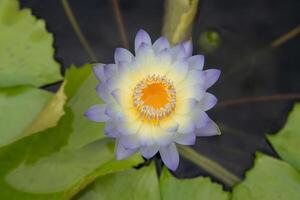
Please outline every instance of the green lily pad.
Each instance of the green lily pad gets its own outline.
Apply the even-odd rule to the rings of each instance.
[[[300,174],[292,167],[287,163],[263,154],[261,153],[257,153],[255,162],[253,168],[247,172],[245,180],[239,184],[233,189],[232,200],[292,200],[300,200]]]
[[[21,85],[25,85],[40,86],[58,81],[62,79],[60,72],[60,66],[53,58],[54,51],[53,44],[53,38],[52,34],[48,33],[45,27],[45,22],[42,20],[37,20],[31,13],[30,9],[24,9],[20,10],[18,0],[0,0],[0,81],[0,87],[7,87]]]
[[[288,162],[295,168],[300,172],[300,124],[299,126],[300,118],[300,104],[296,104],[293,109],[293,110],[289,115],[288,119],[284,128],[280,130],[277,134],[267,136],[272,145],[275,149],[282,159]]]
[[[178,179],[171,175],[166,168],[164,168],[161,175],[160,182],[161,196],[163,200],[171,200],[194,199],[217,200],[229,200],[229,193],[223,191],[222,186],[218,184],[214,183],[208,178],[201,177],[189,179]]]
[[[8,199],[21,200],[50,199],[52,200],[69,199],[99,176],[128,169],[137,164],[143,161],[140,156],[135,155],[126,160],[120,161],[116,161],[114,153],[114,140],[108,139],[103,139],[103,124],[91,122],[84,117],[83,112],[90,106],[100,101],[94,90],[97,82],[91,72],[90,64],[79,69],[72,68],[67,74],[67,83],[65,87],[65,91],[69,99],[65,107],[65,113],[56,126],[21,139],[0,149],[0,199]],[[77,84],[71,84],[74,80]]]
[[[165,5],[165,12],[163,29],[162,31],[164,36],[165,36],[170,40],[172,44],[175,44],[183,41],[184,40],[190,39],[193,25],[194,19],[196,15],[198,7],[198,0],[166,0]]]
[[[24,86],[20,87],[6,88],[2,88],[0,91],[0,147],[8,144],[13,142],[19,138],[23,136],[23,131],[33,122],[49,101],[52,98],[53,94],[49,92],[42,90],[30,87]]]
[[[80,200],[114,200],[118,199],[127,200],[159,200],[160,198],[159,188],[158,181],[155,168],[153,164],[147,167],[144,167],[138,170],[132,169],[118,173],[106,175],[99,178],[85,189],[83,192],[78,195],[75,199]]]

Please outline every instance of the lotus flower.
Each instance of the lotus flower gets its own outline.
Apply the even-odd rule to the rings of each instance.
[[[166,167],[174,171],[177,169],[179,162],[179,155],[176,147],[176,143],[182,145],[194,145],[197,136],[205,136],[220,135],[219,127],[209,118],[205,111],[209,110],[216,104],[217,100],[215,96],[205,91],[216,82],[220,75],[220,71],[216,69],[203,70],[204,58],[201,54],[192,56],[192,44],[189,40],[171,47],[168,41],[165,37],[161,37],[152,44],[150,36],[143,30],[139,30],[135,39],[135,55],[123,48],[117,48],[115,51],[113,64],[99,64],[94,67],[94,73],[99,81],[96,91],[104,103],[93,106],[86,111],[85,115],[91,120],[97,122],[106,122],[105,133],[108,137],[116,138],[116,159],[122,159],[126,158],[135,152],[140,152],[142,156],[148,159],[153,157],[158,151]]]

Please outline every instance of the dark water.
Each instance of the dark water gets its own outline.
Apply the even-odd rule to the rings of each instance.
[[[194,53],[204,53],[198,47],[198,37],[205,32],[211,30],[217,31],[221,38],[221,44],[216,50],[206,55],[206,67],[219,67],[222,71],[221,80],[210,90],[219,97],[220,101],[242,97],[283,93],[300,92],[300,70],[299,53],[300,37],[295,38],[276,49],[267,48],[273,40],[300,24],[300,0],[277,1],[273,0],[254,0],[250,1],[242,0],[229,0],[225,1],[215,0],[200,0],[199,11],[195,24],[193,34],[195,49]],[[289,101],[273,102],[255,103],[223,108],[215,108],[209,112],[213,119],[223,126],[221,137],[203,138],[198,139],[195,149],[220,163],[238,176],[243,177],[246,170],[253,165],[254,152],[258,150],[272,155],[277,156],[267,141],[264,136],[275,132],[282,127],[293,102]],[[99,60],[104,63],[112,62],[114,49],[121,45],[112,10],[112,6],[110,0],[71,0],[71,5],[82,29],[97,55]],[[48,29],[55,34],[56,58],[63,64],[64,68],[72,64],[80,65],[90,61],[78,40],[70,25],[59,0],[21,0],[22,6],[32,8],[34,14],[46,20]],[[163,3],[159,0],[122,0],[121,5],[130,43],[132,48],[135,33],[141,28],[147,30],[153,38],[159,38],[162,24],[163,10]],[[192,177],[200,175],[207,175],[207,173],[190,163],[182,160],[176,175],[180,177]]]

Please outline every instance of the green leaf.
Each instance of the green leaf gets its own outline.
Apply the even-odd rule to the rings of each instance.
[[[97,94],[95,89],[98,83],[98,81],[92,71],[91,65],[86,64],[79,69],[73,66],[67,71],[66,76],[67,83],[65,87],[65,92],[68,98],[67,105],[72,111],[74,113],[73,126],[73,130],[71,135],[69,139],[68,146],[74,148],[78,148],[96,140],[106,137],[103,135],[104,123],[99,123],[93,122],[84,117],[84,114],[87,109],[93,105],[102,103],[101,99]]]
[[[64,87],[66,83],[66,80],[60,87],[60,88],[48,103],[45,107],[39,114],[34,121],[29,127],[24,130],[24,135],[27,136],[38,132],[46,129],[52,127],[56,126],[61,116],[63,116],[65,113],[63,108],[66,102],[67,97],[66,96],[64,92]]]
[[[24,86],[23,87],[3,88],[0,91],[0,147],[8,144],[13,142],[19,138],[23,136],[24,130],[33,122],[49,101],[52,97],[54,95],[46,91],[30,87]]]
[[[160,184],[161,194],[162,200],[171,200],[194,199],[217,200],[225,200],[229,199],[229,194],[223,190],[221,185],[214,183],[208,178],[201,177],[189,179],[178,179],[174,177],[170,174],[166,168],[164,168],[160,179]]]
[[[198,0],[166,0],[165,7],[165,13],[163,27],[163,35],[167,37],[171,42],[173,44],[175,44],[184,40],[190,39],[194,19],[196,15],[198,7]]]
[[[275,149],[282,159],[288,162],[295,168],[300,172],[300,124],[299,126],[300,118],[300,104],[296,104],[293,110],[289,115],[288,119],[284,128],[274,135],[269,135],[268,138],[272,145]]]
[[[160,199],[158,181],[156,173],[155,167],[153,164],[147,167],[144,167],[138,170],[134,169],[129,170],[118,173],[108,175],[100,177],[93,183],[86,188],[82,193],[78,195],[75,199],[80,200],[114,200],[118,199],[127,200],[156,200]]]
[[[40,86],[61,80],[60,67],[58,63],[53,59],[54,49],[52,46],[53,42],[53,36],[45,30],[45,24],[43,20],[37,20],[31,13],[30,9],[25,9],[19,10],[19,4],[17,0],[0,0],[0,81],[0,87],[7,87],[21,85],[25,85]]]
[[[247,172],[245,180],[238,185],[233,189],[233,200],[256,200],[260,199],[265,200],[300,200],[300,174],[286,162],[270,157],[261,153],[257,153],[256,159],[253,168]]]
[[[94,89],[97,82],[93,75],[91,75],[91,65],[87,65],[79,69],[72,68],[67,74],[67,83],[65,87],[65,92],[69,95],[70,99],[65,106],[65,113],[56,126],[29,136],[15,142],[0,149],[0,199],[7,199],[22,200],[49,199],[53,200],[64,199],[69,199],[99,176],[128,169],[142,161],[141,156],[135,155],[126,160],[120,161],[115,160],[114,149],[114,140],[108,139],[103,139],[103,124],[92,122],[86,119],[83,114],[88,107],[100,101]]]

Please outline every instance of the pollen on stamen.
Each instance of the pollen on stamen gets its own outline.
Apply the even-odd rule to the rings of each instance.
[[[175,108],[176,104],[176,91],[173,83],[164,76],[153,74],[154,75],[149,75],[138,83],[134,89],[133,94],[133,102],[134,106],[138,111],[141,117],[145,120],[157,122],[169,116]]]

